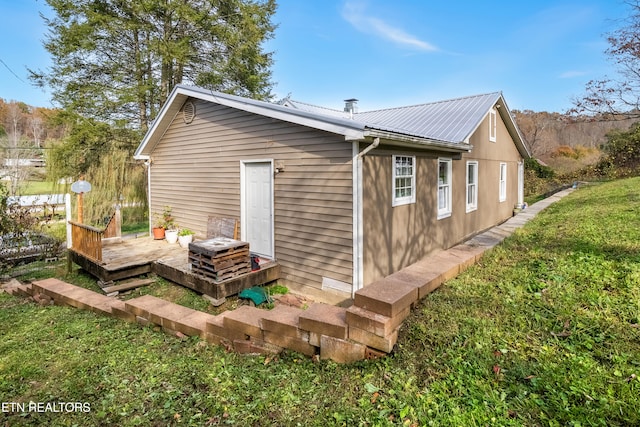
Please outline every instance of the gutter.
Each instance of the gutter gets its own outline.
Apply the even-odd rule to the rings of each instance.
[[[382,138],[388,141],[390,145],[399,146],[404,146],[414,148],[418,146],[435,150],[439,150],[451,152],[470,152],[473,148],[472,144],[440,141],[407,135],[403,135],[393,132],[371,129],[365,130],[365,136],[371,136],[378,140]]]

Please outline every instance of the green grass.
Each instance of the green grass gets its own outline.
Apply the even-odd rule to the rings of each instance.
[[[149,228],[149,223],[146,217],[146,211],[142,210],[138,207],[125,207],[122,208],[123,221],[122,228],[122,234],[131,234],[148,232]],[[20,195],[33,195],[50,194],[63,192],[65,186],[56,186],[53,182],[43,181],[27,181],[20,186]],[[55,225],[49,225],[49,227],[54,229],[52,233],[55,237],[62,237],[64,240],[64,232],[60,233],[58,229]],[[55,209],[59,216],[64,219],[64,205]],[[71,214],[75,215],[75,211]]]
[[[149,233],[149,225],[147,221],[142,222],[130,223],[124,223],[122,226],[122,235],[128,234],[145,233]]]
[[[65,186],[56,186],[53,182],[43,181],[28,181],[20,185],[20,195],[32,195],[51,194],[62,193],[61,189]]]
[[[67,307],[42,307],[22,299],[0,294],[0,400],[7,402],[89,402],[90,413],[0,413],[0,425],[197,425],[313,425],[377,426],[394,425],[475,426],[640,426],[640,178],[581,188],[549,208],[491,252],[477,264],[424,299],[404,323],[394,353],[380,360],[341,365],[328,361],[316,362],[291,352],[277,357],[240,356],[195,339],[179,340],[151,327],[143,327]],[[163,293],[188,305],[202,304],[199,298],[165,282],[135,291]],[[95,287],[91,279],[76,271],[68,280]],[[47,274],[62,274],[54,269]]]

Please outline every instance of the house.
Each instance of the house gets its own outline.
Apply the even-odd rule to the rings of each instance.
[[[502,94],[498,92],[418,105],[358,113],[355,99],[348,100],[343,112],[288,100],[277,104],[253,100],[189,86],[176,86],[134,154],[136,159],[145,159],[148,166],[150,212],[159,212],[169,204],[179,224],[196,231],[197,237],[204,237],[208,216],[238,218],[241,240],[249,242],[252,252],[280,263],[282,284],[294,289],[304,286],[353,294],[357,289],[411,264],[433,252],[447,248],[508,219],[523,202],[524,159],[530,155]]]

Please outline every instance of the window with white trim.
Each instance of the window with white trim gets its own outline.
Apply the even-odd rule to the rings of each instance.
[[[406,204],[415,203],[416,198],[415,193],[415,168],[416,160],[415,156],[399,156],[393,155],[393,197],[392,206],[397,206]]]
[[[497,126],[497,121],[496,110],[492,108],[489,113],[489,140],[492,142],[496,142]]]
[[[477,209],[478,193],[478,161],[467,161],[466,186],[466,212],[470,212]]]
[[[506,199],[507,195],[507,164],[505,163],[500,163],[499,189],[499,201],[503,203]]]
[[[438,163],[438,219],[449,217],[452,211],[452,159],[439,158]]]

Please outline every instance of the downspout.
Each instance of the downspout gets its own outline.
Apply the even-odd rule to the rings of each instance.
[[[518,195],[516,209],[522,209],[524,206],[524,159],[518,162]]]
[[[368,153],[374,149],[377,148],[380,142],[380,137],[375,137],[373,143],[366,147],[363,151],[358,154],[358,160],[360,160]]]
[[[376,137],[373,142],[361,152],[359,150],[359,141],[353,141],[353,237],[353,274],[352,297],[355,298],[355,292],[363,287],[364,276],[363,265],[363,201],[362,159],[365,155],[380,145],[380,138]]]
[[[152,211],[151,190],[151,163],[152,165],[151,156],[143,163],[146,167],[147,177],[147,196],[149,225],[149,234],[152,235],[153,221],[152,214],[151,209]]]

